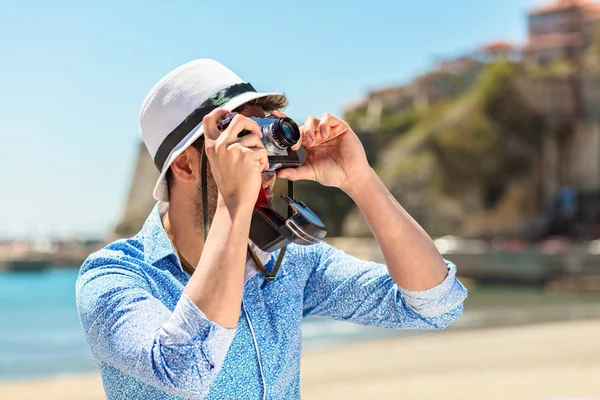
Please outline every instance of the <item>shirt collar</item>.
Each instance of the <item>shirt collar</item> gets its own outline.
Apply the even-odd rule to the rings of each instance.
[[[161,217],[168,208],[168,203],[158,202],[153,208],[140,231],[141,241],[144,247],[144,255],[147,262],[153,264],[167,257],[172,255],[176,257],[175,252],[162,224],[162,219]]]

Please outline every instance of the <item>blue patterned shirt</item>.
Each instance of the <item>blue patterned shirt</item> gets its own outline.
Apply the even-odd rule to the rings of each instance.
[[[435,288],[418,292],[408,291],[398,287],[390,277],[384,265],[357,259],[324,243],[311,246],[289,246],[276,280],[269,282],[256,270],[251,261],[247,263],[242,306],[237,328],[226,329],[211,321],[182,292],[190,277],[182,268],[161,223],[161,212],[157,204],[138,234],[132,238],[114,242],[88,257],[81,269],[76,286],[78,310],[88,343],[101,372],[104,388],[108,399],[298,399],[301,349],[301,322],[303,317],[318,316],[393,329],[442,329],[460,316],[467,293],[455,276],[455,267],[449,262],[447,278]],[[264,255],[267,271],[273,267],[278,253]]]

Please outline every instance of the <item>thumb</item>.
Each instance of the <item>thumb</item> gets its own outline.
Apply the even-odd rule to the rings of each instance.
[[[277,172],[277,177],[287,179],[291,181],[304,180],[315,180],[315,176],[313,168],[309,164],[305,164],[297,168],[286,168],[281,170]]]

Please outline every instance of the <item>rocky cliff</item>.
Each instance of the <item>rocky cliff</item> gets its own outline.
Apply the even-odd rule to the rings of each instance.
[[[344,118],[352,125],[364,144],[370,161],[392,193],[427,230],[430,234],[436,236],[450,233],[469,236],[488,236],[498,234],[530,236],[539,232],[547,216],[547,209],[560,187],[567,184],[585,193],[600,193],[600,83],[598,76],[600,53],[593,47],[583,70],[547,67],[542,73],[520,61],[499,60],[482,62],[463,58],[417,78],[407,85],[371,92],[365,101],[346,110]],[[370,236],[368,228],[348,197],[338,190],[302,181],[297,186],[297,197],[305,201],[328,225],[330,235]],[[158,174],[144,146],[140,143],[139,154],[126,208],[115,232],[120,236],[133,235],[140,227],[154,203],[151,193]],[[596,218],[594,212],[589,211],[590,218]]]

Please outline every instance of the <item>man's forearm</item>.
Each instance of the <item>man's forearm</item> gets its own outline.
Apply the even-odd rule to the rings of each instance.
[[[371,169],[362,180],[356,182],[354,186],[345,189],[346,193],[353,199],[363,214],[382,251],[391,277],[401,287],[408,290],[424,290],[432,288],[444,280],[447,274],[447,268],[443,259],[428,235],[395,199],[378,177],[375,172]]]
[[[190,299],[206,316],[210,320],[226,328],[235,328],[239,319],[244,281],[244,274],[251,217],[251,211],[244,207],[228,209],[223,202],[219,202],[198,266],[184,290],[185,293]]]

